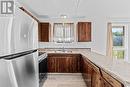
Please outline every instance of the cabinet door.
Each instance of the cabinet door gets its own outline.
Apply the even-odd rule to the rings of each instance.
[[[60,73],[65,73],[69,72],[67,66],[67,62],[65,57],[63,56],[59,57],[61,56],[59,56],[56,61],[58,61],[57,72]]]
[[[47,64],[48,68],[48,72],[56,72],[56,69],[57,65],[56,67],[57,61],[56,63],[56,58],[52,57],[49,57],[48,55]]]
[[[39,23],[39,36],[38,34],[39,38],[39,41],[42,42],[49,42],[49,28],[50,24],[48,23]]]
[[[66,62],[66,58],[56,57],[57,56],[49,58],[48,59],[48,72],[61,73],[67,73]]]
[[[49,54],[48,57],[48,72],[56,72],[54,73],[59,72],[60,73],[61,72],[65,72],[66,71],[65,66],[66,68],[66,65],[65,62],[66,64],[65,57],[63,57],[63,56],[59,54],[60,55],[56,54],[58,55],[54,54]]]
[[[88,63],[92,68],[92,77],[91,84],[92,82],[92,87],[101,87],[101,75],[99,67],[98,67],[93,63],[88,61]]]
[[[87,87],[91,87],[92,83],[92,68],[88,63],[86,59],[87,58],[83,58],[83,66],[82,64],[83,70],[82,69],[83,73],[83,77],[85,82],[87,86]]]
[[[105,79],[101,78],[101,87],[112,87]]]
[[[92,76],[93,72],[92,74],[92,68],[88,63],[87,61],[87,81],[88,87],[92,87]]]
[[[66,56],[66,60],[65,58],[66,64],[65,62],[66,66],[66,70],[68,70],[65,72],[72,73],[80,73],[80,56],[78,55],[70,55]]]
[[[93,73],[92,73],[92,87],[103,87],[101,86],[101,75],[100,72],[94,69],[93,69]],[[94,67],[93,67],[94,68]]]
[[[114,78],[103,70],[101,70],[102,74],[104,79],[112,85],[112,87],[124,87],[124,85],[116,79]]]
[[[91,22],[78,22],[78,42],[90,42],[91,40]]]
[[[83,77],[87,86],[88,87],[102,87],[101,84],[101,78],[100,69],[88,60],[86,60],[88,59],[84,57],[83,60],[83,66],[82,64],[83,68],[83,71],[82,69],[83,73]]]

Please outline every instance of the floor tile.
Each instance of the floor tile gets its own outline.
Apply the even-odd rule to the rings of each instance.
[[[43,87],[86,87],[86,85],[83,79],[81,74],[79,73],[49,73],[47,78],[43,85]]]

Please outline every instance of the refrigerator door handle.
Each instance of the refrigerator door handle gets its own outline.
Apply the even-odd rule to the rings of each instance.
[[[37,51],[37,48],[36,50],[32,50],[19,53],[6,56],[0,58],[1,59],[10,60],[18,58],[22,56],[27,55],[33,53]]]

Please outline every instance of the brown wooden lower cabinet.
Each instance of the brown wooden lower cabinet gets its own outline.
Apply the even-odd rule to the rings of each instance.
[[[112,85],[112,87],[124,87],[123,84],[118,81],[107,73],[105,71],[101,70],[102,74],[104,79]]]
[[[78,54],[48,54],[48,72],[59,73],[80,73],[80,55]]]
[[[124,87],[123,84],[118,81],[108,74],[103,71],[104,70],[100,71],[102,70],[97,66],[91,62],[85,57],[83,56],[81,60],[82,60],[81,64],[82,62],[82,74],[85,82],[87,86],[88,87]]]
[[[91,63],[89,62],[91,61],[87,61],[86,58],[83,57],[83,77],[85,82],[87,86],[88,87],[101,87],[101,75],[98,67],[97,67]]]
[[[85,59],[86,58],[82,58],[83,63],[82,61],[83,65],[82,66],[83,70],[83,72],[82,70],[84,80],[87,86],[87,87],[91,87],[92,83],[91,85],[92,77],[92,68]]]
[[[92,66],[92,87],[101,87],[101,76],[99,68],[93,65]]]
[[[106,79],[101,78],[101,87],[112,87],[114,86],[110,86],[112,85],[105,80]]]
[[[48,54],[48,72],[51,73],[82,73],[82,75],[86,84],[86,87],[124,87],[124,85],[120,82],[107,73],[99,67],[90,61],[85,57],[80,55],[81,54],[66,54],[50,53],[52,54]]]

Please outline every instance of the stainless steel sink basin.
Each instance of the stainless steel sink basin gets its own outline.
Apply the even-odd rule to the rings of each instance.
[[[55,53],[72,53],[72,51],[68,50],[55,50]]]

